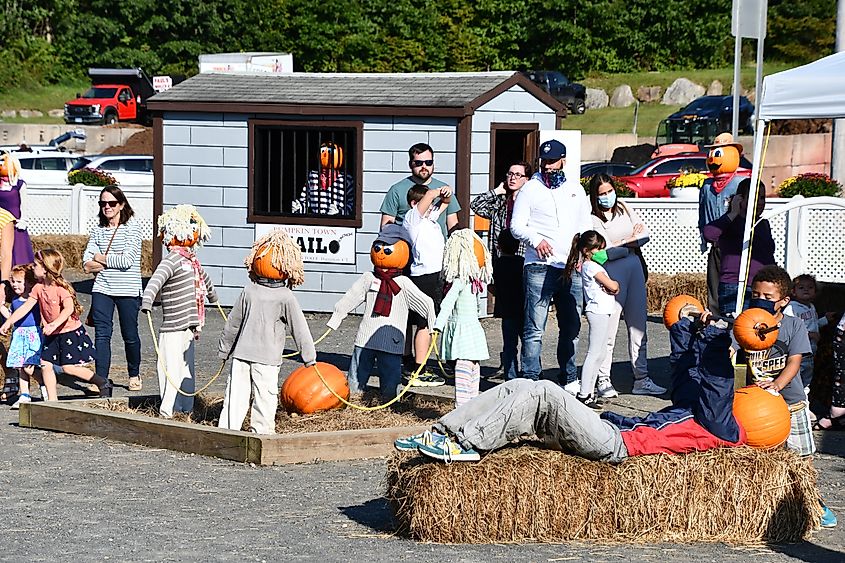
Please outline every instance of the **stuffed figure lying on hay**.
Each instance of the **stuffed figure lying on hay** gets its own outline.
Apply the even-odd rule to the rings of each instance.
[[[813,467],[791,452],[737,448],[746,443],[746,433],[733,414],[734,378],[728,351],[731,339],[725,323],[707,324],[706,312],[700,324],[685,318],[671,326],[673,377],[672,406],[636,419],[609,412],[598,415],[552,381],[513,380],[489,390],[441,418],[429,432],[396,441],[398,451],[416,450],[428,457],[449,462],[482,460],[480,464],[441,465],[423,462],[424,457],[394,456],[387,475],[388,495],[402,530],[423,541],[466,542],[560,541],[574,539],[603,539],[651,541],[796,541],[818,527],[821,511]],[[523,447],[502,449],[524,436],[536,436],[545,446],[574,455]]]

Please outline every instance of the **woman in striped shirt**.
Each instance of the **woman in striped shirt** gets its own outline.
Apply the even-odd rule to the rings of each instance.
[[[89,317],[95,329],[95,341],[96,375],[108,380],[110,368],[114,310],[117,309],[121,332],[124,342],[129,378],[129,390],[137,391],[142,389],[140,374],[141,348],[138,330],[138,315],[141,303],[141,228],[123,192],[116,186],[106,186],[101,192],[99,199],[99,225],[91,229],[88,243],[83,256],[83,264],[85,271],[96,275],[93,285],[91,311]]]

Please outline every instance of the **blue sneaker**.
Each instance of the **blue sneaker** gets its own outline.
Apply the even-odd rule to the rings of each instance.
[[[480,455],[476,450],[469,448],[465,448],[448,437],[444,438],[431,445],[420,445],[418,448],[419,452],[429,457],[449,463],[453,461],[476,461],[480,460]]]
[[[837,526],[837,518],[835,514],[827,506],[822,503],[822,508],[823,510],[821,520],[821,528],[833,528]]]
[[[415,451],[422,445],[432,445],[446,438],[446,436],[433,431],[428,431],[412,436],[395,440],[394,445],[395,449],[402,451]]]

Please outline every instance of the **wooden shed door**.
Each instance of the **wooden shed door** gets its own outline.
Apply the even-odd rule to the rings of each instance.
[[[506,179],[505,175],[510,165],[516,162],[524,160],[534,165],[539,137],[539,126],[535,123],[492,123],[491,128],[491,145],[490,180],[489,185],[491,189]]]

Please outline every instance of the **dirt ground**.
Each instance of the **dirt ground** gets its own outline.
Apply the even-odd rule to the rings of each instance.
[[[79,436],[19,428],[16,413],[3,405],[0,409],[0,494],[4,523],[0,533],[0,560],[60,561],[79,560],[164,561],[275,561],[280,560],[367,561],[609,561],[632,560],[675,561],[845,561],[845,521],[836,529],[818,531],[810,541],[794,545],[738,547],[719,544],[603,545],[588,543],[510,545],[445,545],[421,544],[393,535],[391,514],[382,496],[385,459],[346,462],[325,462],[279,467],[256,467],[221,460]],[[845,520],[845,433],[828,432],[815,435],[820,451],[814,462],[820,473],[820,489],[829,506]],[[614,383],[622,394],[609,408],[623,413],[644,413],[668,404],[664,398],[630,396],[631,374],[624,357],[627,346],[621,331],[614,358]],[[318,358],[346,370],[357,324],[352,316],[318,347]],[[203,338],[198,344],[197,379],[202,385],[217,371],[216,340],[224,322],[212,308]],[[662,325],[656,317],[649,324],[650,373],[659,384],[668,385],[668,337]],[[157,392],[152,343],[145,317],[140,319],[143,356],[144,394]],[[128,384],[119,333],[113,343],[113,379],[121,386]],[[556,328],[551,319],[544,344],[544,366],[552,367]],[[500,350],[501,338],[496,320],[483,320],[491,351]],[[498,383],[497,358],[483,364],[484,385]],[[324,332],[327,315],[308,315],[314,337]],[[219,395],[224,389],[228,367],[210,389]],[[77,286],[87,308],[90,282],[80,281]],[[62,400],[81,396],[80,391],[61,387]],[[285,376],[300,364],[288,360],[281,369]],[[437,392],[451,394],[454,389],[444,387]],[[584,345],[579,350],[579,365],[583,361]],[[128,394],[124,387],[117,388],[117,395]]]

